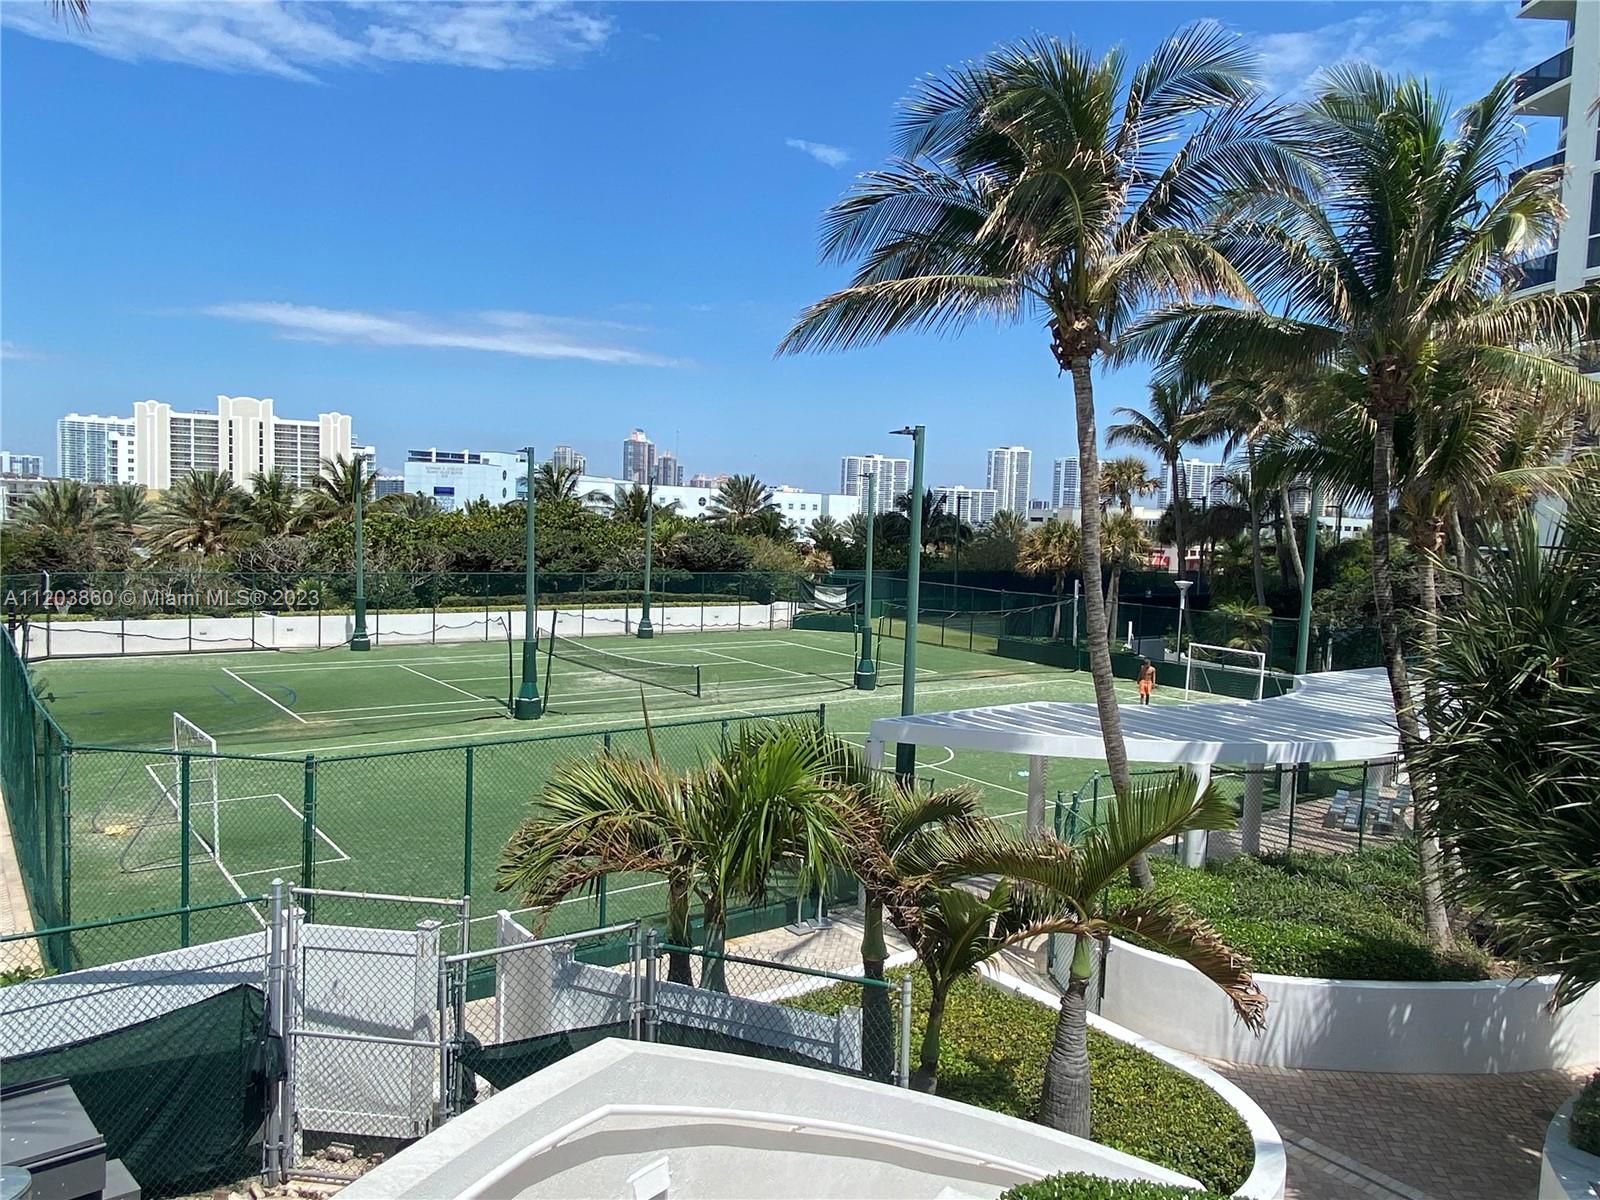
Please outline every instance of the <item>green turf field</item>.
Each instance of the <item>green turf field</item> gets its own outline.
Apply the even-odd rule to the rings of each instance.
[[[297,880],[309,858],[317,887],[454,898],[467,886],[479,915],[515,901],[492,891],[497,855],[556,765],[609,744],[644,753],[640,682],[559,658],[540,666],[551,709],[536,723],[507,717],[508,663],[520,663],[520,643],[385,646],[361,655],[346,651],[243,652],[47,661],[30,666],[37,692],[76,745],[129,748],[72,752],[71,912],[75,921],[178,904],[180,767],[171,753],[175,712],[216,740],[219,759],[189,759],[191,903],[259,894],[275,876]],[[881,688],[867,693],[852,688],[856,646],[848,633],[780,630],[665,635],[656,639],[592,638],[582,645],[677,669],[651,671],[642,690],[664,759],[684,767],[715,751],[726,728],[772,710],[825,707],[827,727],[853,739],[865,736],[870,719],[899,712],[904,642],[885,638],[877,644]],[[1039,700],[1092,701],[1088,675],[970,651],[921,644],[917,656],[917,707],[922,712]],[[994,815],[1017,818],[1026,804],[1026,761],[1016,756],[921,748],[917,773],[937,786],[974,785]],[[649,879],[612,879],[608,886],[606,920],[658,912],[660,887]],[[1077,790],[1102,763],[1052,761],[1047,794]],[[595,899],[583,896],[553,920],[552,929],[587,928],[600,916]],[[309,846],[303,817],[308,793],[315,807]],[[659,686],[664,681],[691,690],[698,665],[700,696]],[[316,757],[308,790],[307,755]],[[1118,682],[1130,704],[1133,686]]]

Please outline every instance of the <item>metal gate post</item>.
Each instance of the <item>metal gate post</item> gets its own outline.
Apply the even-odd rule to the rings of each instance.
[[[901,1018],[898,1079],[899,1086],[908,1088],[910,1084],[910,1073],[912,1030],[912,976],[908,973],[901,977],[900,986]]]
[[[629,1000],[629,1036],[631,1040],[641,1040],[641,984],[640,973],[642,954],[641,940],[639,923],[635,922],[629,934],[630,993]]]
[[[285,910],[283,881],[276,877],[271,884],[271,919],[268,930],[268,949],[266,986],[268,1037],[277,1037],[280,1048],[287,1049],[284,1040],[284,934]],[[268,1088],[268,1106],[264,1131],[263,1154],[263,1171],[268,1187],[275,1186],[282,1182],[283,1130],[287,1127],[284,1109],[283,1079],[271,1081]]]
[[[641,1004],[641,1041],[651,1042],[655,1041],[656,1014],[657,936],[656,931],[652,928],[646,934],[644,945],[644,992]]]

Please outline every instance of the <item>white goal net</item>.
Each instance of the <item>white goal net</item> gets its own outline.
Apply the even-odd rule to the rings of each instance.
[[[180,797],[183,759],[187,757],[189,768],[189,795],[191,827],[204,843],[204,831],[210,831],[210,844],[205,848],[214,858],[220,854],[219,779],[216,739],[180,713],[174,712],[172,736],[174,779],[179,781]]]
[[[216,739],[180,713],[173,713],[171,753],[131,753],[95,809],[92,821],[95,832],[124,841],[117,862],[128,873],[177,867],[183,860],[185,763],[187,768],[190,849],[220,861],[220,783]]]
[[[1190,641],[1182,654],[1185,664],[1185,699],[1194,692],[1227,695],[1242,699],[1262,700],[1267,672],[1267,656],[1262,651]]]

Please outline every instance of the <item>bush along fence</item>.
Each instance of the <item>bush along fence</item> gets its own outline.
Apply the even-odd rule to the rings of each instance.
[[[159,1199],[263,1177],[270,1185],[290,1176],[339,1179],[352,1170],[336,1143],[388,1152],[451,1119],[485,1097],[607,1036],[696,1046],[906,1084],[910,1050],[909,979],[889,982],[664,942],[655,926],[639,920],[542,937],[507,911],[493,913],[491,944],[473,949],[467,901],[302,888],[274,879],[266,895],[54,931],[78,939],[127,942],[130,926],[185,918],[211,935],[228,926],[226,910],[248,908],[265,919],[253,932],[199,941],[183,948],[0,987],[0,1043],[9,1082],[63,1076],[147,1196]],[[861,988],[862,1004],[826,1016],[786,1003],[808,991],[842,985]],[[0,961],[16,970],[19,935],[0,939]]]

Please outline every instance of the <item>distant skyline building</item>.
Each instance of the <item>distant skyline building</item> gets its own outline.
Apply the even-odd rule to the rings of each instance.
[[[279,470],[296,486],[308,487],[319,473],[322,460],[356,459],[350,415],[335,412],[323,413],[310,420],[277,417],[272,398],[217,396],[217,412],[175,412],[169,403],[142,400],[134,405],[132,438],[136,465],[132,481],[161,492],[190,473],[209,470],[226,471],[239,486],[250,489],[253,476]]]
[[[621,477],[625,482],[646,485],[652,480],[656,457],[654,445],[640,428],[634,428],[622,444]]]
[[[551,452],[550,463],[553,468],[559,470],[564,468],[574,470],[580,475],[586,472],[587,466],[586,456],[578,452],[568,445],[564,444],[557,444]]]
[[[1075,456],[1056,458],[1053,464],[1050,508],[1057,510],[1064,508],[1078,508],[1080,503],[1079,462]]]
[[[996,491],[998,508],[1026,516],[1031,492],[1031,450],[1021,446],[1004,446],[987,451],[986,481],[987,487]]]
[[[681,486],[683,482],[683,466],[671,452],[664,452],[656,458],[654,468],[654,483],[664,486]]]
[[[708,473],[698,473],[690,478],[687,486],[694,488],[700,488],[717,489],[730,477],[725,473],[712,474]]]
[[[43,456],[17,453],[0,450],[0,474],[13,475],[24,478],[40,478],[43,473]]]
[[[963,485],[942,485],[934,488],[935,499],[943,501],[943,511],[952,516],[958,516],[962,522],[975,528],[982,527],[990,522],[998,510],[998,494],[993,488],[974,488]]]
[[[453,451],[430,449],[409,451],[404,469],[403,490],[409,493],[419,493],[432,499],[445,511],[455,511],[476,500],[485,500],[494,505],[501,505],[526,496],[526,455],[499,451]]]
[[[132,482],[134,465],[134,423],[132,419],[81,414],[72,412],[57,421],[56,476],[91,484]]]
[[[840,494],[862,498],[865,494],[864,474],[870,471],[876,474],[874,505],[874,512],[880,514],[894,511],[896,499],[910,490],[911,459],[885,456],[881,454],[843,456],[841,460]]]
[[[374,494],[376,498],[382,498],[389,495],[400,494],[406,492],[404,473],[377,473],[373,475],[374,483]]]
[[[783,485],[773,486],[772,506],[789,524],[803,529],[819,516],[830,516],[842,522],[861,510],[860,498],[800,489]],[[658,504],[675,505],[676,514],[690,518],[707,516],[713,509],[718,486],[729,476],[699,474],[687,485],[657,485],[655,496]],[[631,481],[612,477],[585,475],[578,480],[578,495],[586,506],[598,510],[604,507],[603,497],[613,496],[618,488],[626,488]]]
[[[1179,480],[1183,496],[1193,504],[1214,503],[1226,498],[1226,482],[1227,470],[1225,464],[1186,459],[1179,461]],[[1171,503],[1170,498],[1162,498],[1162,508]],[[1162,483],[1162,494],[1168,490],[1167,485]]]

